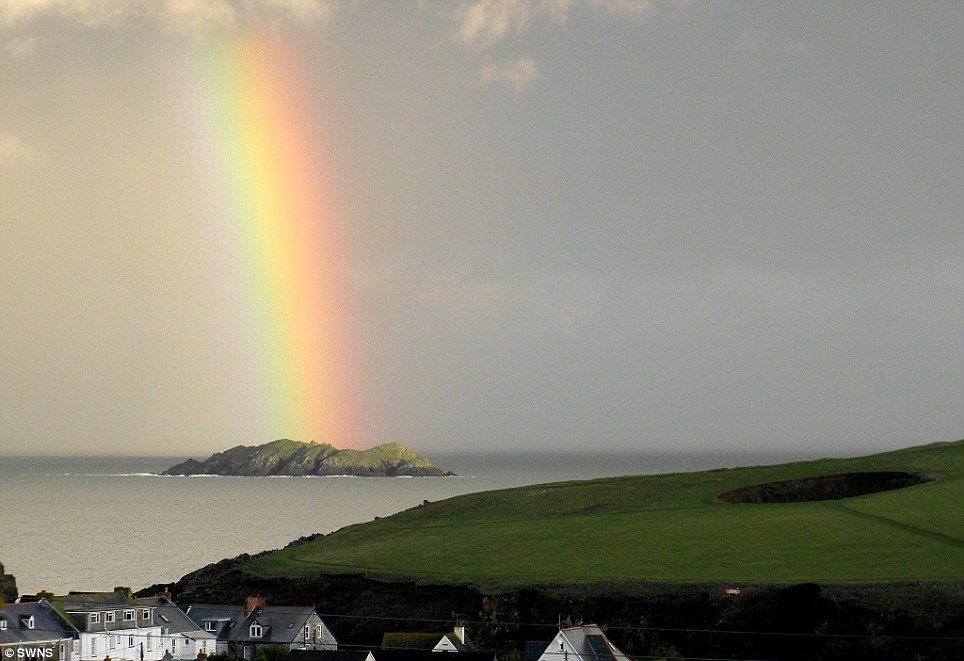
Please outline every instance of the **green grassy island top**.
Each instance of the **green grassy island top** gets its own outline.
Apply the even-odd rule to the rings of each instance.
[[[171,475],[280,476],[301,476],[348,475],[372,477],[386,477],[409,476],[418,477],[441,476],[447,474],[399,442],[380,445],[363,451],[347,449],[340,450],[329,444],[307,443],[286,439],[282,439],[256,446],[239,445],[223,452],[216,453],[203,462],[189,459],[166,470],[162,474]]]

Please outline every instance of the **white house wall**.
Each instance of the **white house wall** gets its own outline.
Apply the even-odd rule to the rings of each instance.
[[[108,632],[80,632],[80,661],[101,661],[108,656],[114,661],[140,661],[142,651],[141,646],[143,642],[143,661],[160,661],[165,651],[160,627],[155,626],[136,629],[121,629]],[[130,645],[130,640],[133,636],[134,645]]]
[[[549,645],[544,653],[539,657],[538,661],[582,661],[581,656],[571,645],[564,635],[560,631]]]

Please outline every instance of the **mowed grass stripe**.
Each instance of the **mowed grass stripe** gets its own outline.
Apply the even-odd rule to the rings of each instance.
[[[834,460],[673,475],[643,476],[543,485],[466,495],[416,508],[370,523],[351,526],[301,547],[293,547],[251,561],[245,570],[259,576],[295,576],[321,572],[357,572],[429,577],[445,580],[511,586],[557,582],[589,582],[624,579],[725,581],[842,581],[961,580],[964,576],[961,505],[964,500],[964,441],[848,460]],[[898,491],[880,493],[838,501],[766,505],[721,503],[716,496],[727,490],[756,483],[858,470],[917,470],[942,476],[942,481]]]
[[[624,579],[673,580],[685,575],[690,580],[780,581],[804,578],[825,580],[912,579],[943,579],[962,554],[935,541],[923,543],[913,531],[896,531],[884,524],[854,526],[852,514],[822,505],[770,505],[739,513],[722,505],[715,511],[676,511],[664,513],[638,513],[502,522],[481,533],[474,524],[416,528],[345,545],[322,554],[306,549],[289,557],[295,562],[439,577],[458,580],[551,582],[575,579],[568,567],[578,567],[581,581]],[[486,557],[484,567],[472,559]]]
[[[937,535],[957,545],[964,545],[964,478],[952,478],[935,483],[898,491],[878,494],[872,498],[858,498],[841,501],[843,506],[851,510],[882,518],[890,519],[904,525]]]

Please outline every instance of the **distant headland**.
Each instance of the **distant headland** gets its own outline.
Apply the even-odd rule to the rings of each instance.
[[[456,475],[450,472],[444,472],[399,442],[382,444],[366,450],[338,449],[327,443],[307,443],[286,439],[279,440],[256,446],[239,445],[225,451],[216,453],[204,461],[190,459],[166,469],[160,474],[181,476],[200,475],[245,476],[353,476],[376,477],[427,477]]]

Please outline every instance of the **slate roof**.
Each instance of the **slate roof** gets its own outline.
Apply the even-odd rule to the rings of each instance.
[[[184,611],[188,618],[195,622],[200,629],[207,631],[205,621],[214,621],[216,626],[215,632],[217,639],[225,641],[229,640],[237,627],[245,618],[245,606],[207,605],[191,605]]]
[[[204,631],[203,626],[195,622],[189,617],[172,601],[165,597],[138,598],[134,600],[137,607],[154,607],[154,625],[166,629],[168,634],[182,634],[193,639],[214,639],[218,637],[213,633]]]
[[[32,602],[16,604],[5,604],[0,610],[0,620],[6,621],[6,630],[0,630],[0,644],[33,643],[52,641],[72,637],[72,632],[68,632],[49,610],[46,604],[42,602]],[[33,629],[27,628],[26,621],[31,615],[34,619]]]
[[[294,607],[266,606],[256,609],[237,630],[236,635],[232,640],[239,642],[277,644],[289,644],[295,641],[304,639],[303,629],[305,625],[314,612],[313,607]],[[256,621],[264,627],[262,637],[250,637],[250,625]]]
[[[312,607],[266,606],[257,608],[245,618],[245,606],[193,605],[187,608],[186,614],[204,630],[204,622],[212,620],[218,622],[217,639],[240,643],[269,644],[289,644],[304,638],[303,630],[305,625],[314,612]],[[263,627],[262,637],[250,637],[250,625],[256,621]]]
[[[115,591],[113,592],[71,592],[64,596],[56,596],[51,598],[51,603],[55,604],[61,611],[80,612],[89,612],[93,611],[129,609],[136,606],[125,591]]]

